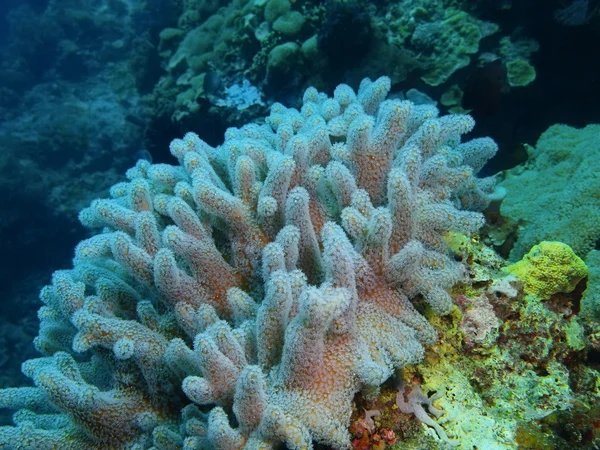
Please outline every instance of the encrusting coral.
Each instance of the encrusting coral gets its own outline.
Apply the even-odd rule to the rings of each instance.
[[[525,293],[535,295],[542,299],[546,299],[557,293],[563,292],[567,293],[572,292],[580,281],[588,275],[588,268],[582,259],[578,257],[570,247],[562,242],[543,241],[536,245],[519,261],[507,267],[506,271],[519,277],[523,281]]]
[[[283,443],[290,449],[310,449],[316,441],[340,450],[350,448],[349,426],[353,396],[362,388],[377,388],[398,369],[422,360],[424,346],[435,342],[436,332],[409,300],[420,295],[438,315],[448,313],[453,302],[446,290],[464,277],[464,267],[449,257],[444,235],[448,230],[472,235],[483,223],[482,211],[494,182],[474,176],[497,150],[489,137],[460,143],[460,136],[470,131],[475,122],[467,115],[438,116],[436,108],[387,99],[391,81],[384,76],[375,81],[363,80],[357,94],[347,85],[338,85],[332,98],[308,88],[300,111],[275,104],[265,124],[227,130],[224,145],[213,149],[191,132],[170,146],[180,165],[152,164],[143,160],[127,173],[129,181],[113,186],[110,199],[97,200],[79,215],[83,225],[101,231],[77,246],[73,269],[56,272],[51,285],[42,290],[41,329],[35,344],[44,357],[25,362],[22,368],[36,386],[0,390],[0,406],[17,409],[14,427],[0,427],[0,448],[127,449],[269,449]]]

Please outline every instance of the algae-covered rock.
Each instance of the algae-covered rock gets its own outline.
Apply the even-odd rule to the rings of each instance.
[[[267,68],[268,72],[277,71],[286,71],[291,66],[295,64],[295,59],[298,55],[300,51],[298,44],[291,42],[287,42],[273,48],[269,54]]]
[[[587,283],[587,287],[583,294],[581,302],[581,314],[586,317],[593,317],[600,320],[600,250],[592,250],[587,256],[585,260],[589,271],[589,277]]]
[[[505,268],[508,272],[517,276],[522,280],[525,293],[534,295],[539,298],[546,299],[557,293],[568,293],[573,291],[578,283],[588,275],[587,267],[583,260],[577,256],[569,246],[560,242],[551,242],[545,241],[533,247],[529,253],[520,261]]]
[[[276,19],[272,26],[274,30],[288,36],[293,36],[300,32],[305,22],[304,16],[300,13],[296,11],[290,11]]]
[[[301,49],[303,56],[307,59],[315,59],[318,55],[318,49],[317,36],[313,35],[302,44]]]
[[[280,16],[282,16],[291,10],[291,3],[287,0],[269,0],[265,6],[264,13],[265,20],[272,25]]]
[[[175,28],[166,28],[161,31],[159,35],[161,46],[168,45],[171,41],[179,39],[186,33],[182,30]]]
[[[190,68],[197,73],[202,71],[206,68],[205,65],[211,58],[217,37],[225,22],[222,17],[215,15],[201,25],[188,32],[175,53],[171,58],[167,65],[167,69],[170,71],[182,72]]]
[[[563,328],[565,335],[567,345],[572,349],[576,351],[580,351],[584,349],[585,345],[584,330],[580,322],[576,320],[568,321]]]

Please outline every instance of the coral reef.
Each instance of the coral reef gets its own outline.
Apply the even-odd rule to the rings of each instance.
[[[0,308],[0,326],[6,347],[1,350],[8,358],[2,368],[2,387],[12,385],[19,379],[22,360],[35,353],[31,342],[36,333],[38,293],[55,267],[69,263],[72,247],[86,235],[77,221],[77,213],[99,195],[106,195],[110,186],[121,179],[121,173],[139,159],[133,155],[143,148],[144,112],[135,76],[142,70],[131,71],[132,59],[141,59],[134,42],[142,40],[143,34],[136,35],[136,28],[142,25],[132,11],[121,9],[122,2],[109,0],[50,0],[42,2],[4,2],[1,8],[13,6],[9,14],[2,10],[2,34],[6,34],[6,40],[0,39],[0,196],[0,234],[6,238],[0,240],[0,253],[13,256],[0,272],[0,295],[4,300]],[[49,239],[49,230],[63,230]]]
[[[462,449],[600,449],[600,252],[598,248],[597,124],[594,68],[600,17],[592,1],[550,6],[543,2],[440,0],[232,0],[8,0],[0,4],[0,209],[1,253],[7,256],[0,277],[0,386],[31,386],[0,391],[0,425],[14,424],[0,429],[0,448],[176,450],[259,448],[437,449],[451,445]],[[467,116],[439,116],[434,98],[441,98],[441,111],[472,112],[481,134],[493,136],[504,150],[491,164],[485,164],[497,147],[489,138],[460,143],[474,122]],[[530,160],[498,177],[507,195],[488,195],[493,181],[475,178],[519,163]],[[54,267],[65,267],[79,240],[72,269],[57,272],[42,293],[38,336],[37,295]],[[583,129],[556,125],[543,134],[535,148],[524,145],[557,120]],[[76,212],[99,196],[80,216],[85,228],[76,223]],[[124,181],[120,174],[141,158]]]
[[[534,247],[518,262],[507,267],[506,271],[522,279],[525,293],[535,295],[543,300],[561,292],[568,293],[572,292],[580,281],[588,276],[587,266],[573,251],[569,246],[560,242],[544,241]]]
[[[192,125],[192,119],[208,115],[221,117],[224,123],[239,125],[264,114],[264,108],[254,108],[244,111],[223,108],[217,109],[197,80],[211,71],[217,71],[227,85],[233,85],[247,79],[261,91],[265,100],[282,101],[296,105],[303,89],[310,84],[324,90],[333,89],[340,79],[357,86],[361,79],[372,74],[389,74],[394,86],[415,74],[430,86],[443,86],[456,73],[485,55],[501,58],[506,62],[519,61],[514,63],[513,79],[522,86],[533,80],[534,69],[528,62],[536,44],[531,39],[502,37],[497,24],[477,18],[477,9],[467,2],[456,0],[404,0],[397,2],[363,2],[340,0],[291,2],[287,0],[250,1],[236,0],[220,8],[208,9],[202,14],[197,14],[197,2],[184,2],[179,20],[160,33],[159,54],[166,70],[155,88],[151,99],[157,116],[167,117],[180,128]],[[480,47],[485,39],[489,41],[484,53]]]
[[[539,46],[538,42],[530,38],[522,38],[513,40],[513,37],[504,37],[500,39],[498,52],[502,59],[506,64],[509,84],[514,87],[519,86],[525,86],[533,82],[536,77],[536,70],[530,62],[532,54],[539,50]]]
[[[589,277],[587,281],[587,287],[583,294],[581,304],[582,314],[590,318],[600,319],[600,250],[592,250],[588,255],[586,259],[589,270]]]
[[[272,448],[282,442],[291,449],[311,448],[313,440],[339,449],[349,448],[352,399],[359,390],[375,390],[398,369],[421,361],[425,346],[435,343],[436,331],[409,299],[419,297],[435,314],[448,314],[454,305],[447,290],[466,276],[464,266],[450,258],[444,234],[449,231],[471,235],[479,229],[493,180],[474,176],[497,149],[492,139],[481,138],[462,143],[459,138],[475,125],[470,116],[439,116],[435,107],[385,99],[390,87],[390,78],[363,81],[358,92],[340,84],[331,99],[312,88],[306,91],[301,111],[274,104],[265,124],[227,130],[224,145],[213,149],[192,133],[170,145],[180,165],[154,164],[142,160],[126,174],[130,180],[113,186],[110,199],[96,200],[79,215],[83,225],[100,231],[77,246],[73,269],[55,272],[52,284],[42,291],[41,330],[34,344],[46,356],[24,362],[23,369],[36,386],[1,390],[0,406],[21,409],[14,417],[17,426],[0,428],[0,446],[7,448],[116,448],[197,449],[209,444],[219,449]]]
[[[458,292],[457,304],[450,315],[429,317],[440,338],[427,352],[422,363],[403,369],[402,379],[406,385],[423,393],[423,398],[437,397],[434,407],[445,412],[441,417],[434,419],[449,437],[453,445],[461,449],[483,448],[496,449],[583,448],[591,450],[600,443],[597,434],[597,401],[600,391],[600,374],[591,351],[594,347],[586,319],[578,315],[578,293],[555,294],[545,301],[523,292],[523,284],[519,279],[500,270],[505,264],[501,259],[488,253],[489,249],[472,239],[456,251],[469,263],[469,278],[476,281],[469,285],[459,284],[453,290]],[[404,449],[441,448],[435,437],[437,433],[431,425],[415,435],[413,426],[417,419],[409,416],[409,423],[387,399],[393,395],[384,388],[378,398],[370,401],[358,400],[360,408],[380,411],[380,416],[374,416],[375,428],[370,435],[377,436],[380,429],[392,429]],[[464,328],[465,317],[484,303],[486,317],[491,309],[496,329],[483,341],[472,340],[472,327]],[[461,297],[467,295],[473,305]]]
[[[575,447],[590,450],[599,444],[596,403],[599,395],[600,377],[592,352],[598,342],[597,336],[589,334],[588,323],[577,314],[577,293],[555,294],[545,301],[523,292],[523,284],[518,278],[501,270],[506,264],[474,239],[464,239],[460,247],[451,246],[468,263],[470,284],[459,283],[452,291],[459,292],[456,305],[447,316],[428,316],[440,339],[427,350],[424,360],[397,373],[395,379],[385,383],[377,396],[357,395],[350,428],[354,449],[385,449],[392,444],[384,438],[392,436],[403,450],[454,448],[467,450],[482,448],[498,450],[551,448],[564,449]],[[494,329],[482,340],[473,339],[476,322],[469,322],[465,328],[465,318],[472,313],[479,314],[483,304],[484,317],[493,317]],[[449,439],[444,448],[438,436],[440,429]],[[423,405],[433,405],[436,414],[426,414]],[[405,409],[413,395],[412,408]],[[455,235],[453,242],[460,241]]]
[[[468,65],[470,61],[469,55],[477,54],[480,40],[498,31],[497,26],[476,19],[465,12],[450,8],[443,11],[437,20],[427,20],[417,25],[412,34],[410,42],[415,49],[425,55],[425,73],[421,78],[429,85],[438,86],[447,80],[455,71]]]
[[[599,145],[600,125],[591,125],[578,129],[565,125],[553,125],[541,135],[535,147],[527,146],[529,157],[526,163],[509,171],[500,185],[507,190],[507,195],[501,206],[500,214],[518,224],[518,237],[509,257],[514,261],[519,260],[535,245],[544,240],[562,242],[570,246],[576,254],[584,260],[589,251],[593,249],[600,236],[600,207],[597,200],[597,194],[600,189],[597,173],[598,169],[597,149]]]

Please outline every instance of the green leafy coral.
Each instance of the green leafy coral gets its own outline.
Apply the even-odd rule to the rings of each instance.
[[[470,62],[470,55],[476,54],[479,48],[479,43],[484,37],[497,31],[497,26],[479,20],[460,10],[450,9],[444,13],[444,17],[438,20],[421,23],[415,29],[410,43],[423,53],[428,70],[422,77],[423,81],[433,86],[437,86],[443,83],[457,70],[467,66]]]

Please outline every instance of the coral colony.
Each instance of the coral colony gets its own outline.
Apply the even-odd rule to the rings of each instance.
[[[311,87],[305,92],[301,111],[274,104],[265,123],[227,129],[223,146],[212,148],[192,133],[172,142],[170,149],[178,165],[156,164],[143,160],[127,172],[128,181],[112,186],[109,199],[96,200],[79,215],[82,223],[98,233],[77,245],[73,269],[55,272],[51,285],[42,290],[41,328],[35,344],[44,357],[24,362],[23,371],[36,385],[0,391],[0,406],[17,409],[14,427],[0,427],[0,448],[25,449],[267,449],[283,445],[290,449],[311,449],[316,442],[337,449],[351,448],[349,427],[355,393],[376,390],[399,369],[422,361],[425,346],[435,343],[437,333],[420,311],[427,308],[439,315],[448,313],[454,303],[447,290],[466,275],[463,266],[450,257],[444,234],[449,231],[472,235],[481,227],[493,180],[474,176],[498,149],[489,137],[462,142],[460,137],[472,129],[475,121],[468,115],[439,116],[434,106],[385,99],[391,87],[389,78],[362,81],[357,94],[347,85],[339,85],[331,98]],[[410,409],[422,411],[423,420],[431,420],[419,404],[429,402],[419,390]],[[425,300],[418,312],[414,299]]]

